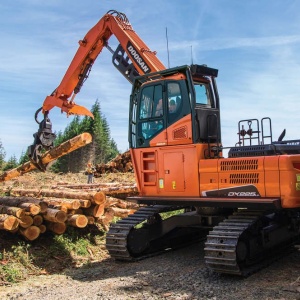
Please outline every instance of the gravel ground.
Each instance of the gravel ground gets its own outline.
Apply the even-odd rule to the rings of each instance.
[[[170,300],[179,299],[209,299],[213,300],[252,299],[267,300],[300,299],[300,251],[295,251],[268,267],[244,279],[233,276],[216,274],[207,268],[204,263],[203,242],[191,246],[137,262],[131,263],[117,262],[109,258],[82,268],[67,270],[64,275],[50,275],[34,277],[25,282],[12,286],[0,287],[0,300],[27,299],[25,300],[38,299],[48,300],[57,299],[99,299],[103,300],[150,299],[166,299]]]

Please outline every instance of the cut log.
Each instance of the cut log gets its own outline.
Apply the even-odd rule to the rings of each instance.
[[[55,206],[56,206],[67,209],[78,209],[81,205],[80,200],[76,199],[69,199],[51,198],[43,198],[43,201],[47,203],[49,207],[50,205]]]
[[[106,202],[105,207],[107,208],[113,206],[120,207],[118,208],[131,209],[138,209],[140,206],[138,204],[131,202],[123,200],[113,197],[108,196]]]
[[[103,163],[101,164],[96,165],[96,170],[95,177],[100,177],[101,175],[102,174],[107,173],[128,172],[133,172],[133,164],[132,166],[130,151],[118,155],[112,160],[106,164]]]
[[[84,214],[83,211],[83,209],[79,208],[81,209],[73,210],[68,210],[67,214],[68,212],[68,215],[83,214]]]
[[[109,208],[109,207],[117,205],[120,200],[121,199],[119,199],[112,197],[109,196],[105,199],[107,199],[105,204],[105,208]]]
[[[91,200],[92,203],[95,204],[101,205],[101,204],[105,203],[106,199],[106,195],[105,193],[101,191],[97,191],[94,195],[93,199],[88,199]]]
[[[88,222],[88,220],[86,216],[84,215],[76,214],[74,215],[69,215],[67,220],[67,224],[74,227],[83,228],[87,226]]]
[[[136,188],[131,188],[127,187],[129,188],[111,189],[111,188],[103,190],[107,196],[109,196],[117,198],[124,200],[126,200],[127,197],[134,196],[138,195],[138,192]]]
[[[46,165],[50,162],[55,160],[58,158],[67,154],[92,142],[92,135],[88,133],[84,133],[79,135],[44,153],[41,160],[44,165]],[[14,169],[4,172],[0,177],[0,182],[10,180],[32,170],[36,169],[35,165],[31,162],[27,162]]]
[[[19,227],[19,221],[15,216],[4,214],[0,214],[0,229],[3,230],[12,231]]]
[[[137,210],[128,209],[124,209],[116,207],[111,207],[111,211],[112,209],[114,213],[114,216],[121,218],[125,218],[129,216],[128,215],[132,214]]]
[[[26,189],[14,188],[9,191],[11,195],[21,196],[25,196],[30,195],[36,197],[51,197],[51,199],[55,198],[60,199],[68,199],[89,200],[95,204],[102,204],[106,199],[105,193],[101,191],[75,191],[63,190],[55,189],[57,190],[43,189],[44,190],[36,189]],[[47,201],[47,198],[45,198],[45,201]]]
[[[32,215],[36,215],[40,213],[41,211],[41,210],[40,206],[33,203],[20,203],[19,206],[21,208],[26,212],[30,213]]]
[[[100,205],[92,205],[91,207],[84,209],[83,208],[83,213],[86,215],[92,216],[97,218],[103,215],[104,213],[105,208],[104,204]]]
[[[58,223],[50,222],[46,222],[46,225],[47,229],[51,231],[56,234],[63,234],[66,230],[66,224],[64,223]]]
[[[17,207],[2,205],[0,205],[0,214],[5,214],[12,215],[18,218],[20,218],[25,215],[25,211],[22,209]]]
[[[48,208],[46,212],[43,214],[43,218],[48,221],[54,222],[63,223],[67,220],[67,215],[64,211],[56,209],[50,208]]]
[[[109,187],[118,185],[122,185],[122,183],[115,182],[107,183],[101,183],[83,184],[71,184],[66,182],[64,183],[57,183],[57,185],[56,186],[52,186],[53,189],[59,188],[64,187],[62,188],[75,189],[95,189],[103,187]]]
[[[22,204],[27,203],[34,204],[37,206],[39,206],[40,212],[44,212],[47,208],[47,203],[42,202],[42,201],[35,198],[29,197],[19,197],[3,196],[5,197],[0,197],[0,205],[6,205],[10,206],[19,207],[21,208]],[[29,211],[31,210],[28,207],[28,205],[24,205],[28,208],[26,208],[27,212],[31,212]],[[33,207],[33,211],[35,212],[37,208],[35,207]]]
[[[79,200],[80,202],[80,207],[85,208],[89,208],[91,205],[91,201],[89,200]]]
[[[38,227],[42,224],[44,219],[43,219],[42,215],[36,215],[34,216],[33,217],[33,225],[38,226]]]
[[[47,229],[46,225],[42,224],[38,226],[40,230],[40,233],[45,233]]]
[[[75,210],[73,209],[68,209],[67,207],[58,205],[59,206],[51,206],[50,204],[49,208],[59,209],[59,210],[63,211],[67,214],[70,210],[73,211]]]
[[[19,228],[19,233],[24,236],[27,240],[32,241],[38,238],[40,234],[40,228],[36,226],[31,226],[27,228]]]
[[[93,225],[95,222],[95,218],[92,216],[86,216],[88,220],[88,225]]]
[[[25,228],[27,228],[31,226],[32,224],[33,226],[33,219],[32,217],[28,215],[25,215],[19,219],[20,227]]]
[[[109,230],[109,226],[112,221],[114,218],[114,211],[110,208],[108,208],[103,216],[100,216],[97,220],[98,223],[102,225],[106,232],[107,231]]]

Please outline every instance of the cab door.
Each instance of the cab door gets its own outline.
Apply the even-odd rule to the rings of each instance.
[[[191,112],[189,99],[186,87],[186,83],[185,80],[171,80],[173,81],[166,81],[167,101],[166,99],[167,105],[167,145],[173,145],[192,144],[192,129]]]

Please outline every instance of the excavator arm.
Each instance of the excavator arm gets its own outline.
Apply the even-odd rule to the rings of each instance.
[[[94,27],[90,29],[83,39],[79,41],[79,47],[62,80],[58,87],[50,95],[46,97],[41,108],[36,113],[35,118],[39,126],[38,132],[34,134],[34,143],[28,149],[28,155],[32,162],[41,170],[45,169],[41,162],[41,152],[45,149],[47,150],[53,147],[53,142],[56,136],[52,132],[52,125],[48,115],[50,110],[55,107],[59,108],[68,115],[83,115],[93,117],[93,114],[89,110],[82,106],[75,104],[74,98],[80,91],[85,81],[88,77],[94,63],[103,48],[106,47],[113,53],[113,63],[118,70],[132,83],[135,76],[166,69],[162,63],[156,56],[156,52],[151,51],[147,46],[134,31],[125,14],[112,10],[110,10],[102,17]],[[113,34],[116,37],[120,44],[115,52],[108,46],[108,41]],[[36,117],[41,110],[44,116],[43,121],[39,122]]]

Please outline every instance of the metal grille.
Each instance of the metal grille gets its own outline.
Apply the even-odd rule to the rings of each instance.
[[[230,183],[233,184],[254,184],[259,182],[259,173],[244,173],[242,174],[230,174]]]
[[[223,171],[244,171],[257,170],[258,168],[258,160],[256,159],[241,159],[237,160],[229,160],[221,161],[220,170]]]
[[[183,139],[187,138],[187,130],[186,126],[179,128],[173,131],[173,138],[176,139]]]

